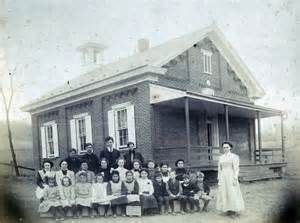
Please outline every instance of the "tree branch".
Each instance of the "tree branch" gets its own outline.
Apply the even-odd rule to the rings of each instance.
[[[13,82],[13,78],[10,74],[10,96],[8,104],[8,111],[10,111],[11,106],[12,102],[13,94],[14,96]]]

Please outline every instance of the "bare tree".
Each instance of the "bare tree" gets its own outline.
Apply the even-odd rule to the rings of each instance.
[[[10,122],[10,114],[13,97],[14,93],[13,82],[13,77],[12,73],[9,73],[9,87],[10,87],[8,96],[5,95],[3,87],[1,85],[0,88],[1,94],[3,99],[4,107],[6,115],[6,120],[8,135],[9,144],[14,167],[16,175],[16,176],[20,176],[16,156],[14,149],[13,140]],[[15,68],[13,72],[17,69]]]

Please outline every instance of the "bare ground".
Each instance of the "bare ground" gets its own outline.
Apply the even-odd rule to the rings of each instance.
[[[191,223],[195,222],[199,223],[204,222],[212,223],[225,222],[257,223],[264,222],[271,222],[275,215],[277,215],[284,206],[284,203],[289,192],[297,190],[296,183],[300,179],[282,179],[263,181],[252,183],[247,183],[241,184],[241,188],[245,202],[246,209],[239,217],[233,218],[228,217],[221,214],[215,209],[215,197],[209,205],[209,211],[206,213],[198,213],[174,216],[166,215],[144,217],[138,218],[119,217],[115,219],[111,218],[99,218],[93,219],[89,218],[75,219],[69,219],[64,222],[99,222],[99,220],[104,223],[123,221],[123,223],[156,223],[160,222],[169,223],[178,222],[187,223]],[[38,203],[35,198],[34,193],[35,188],[33,178],[26,178],[8,178],[1,181],[3,185],[9,185],[9,189],[13,196],[17,199],[19,204],[24,207],[28,214],[33,216],[32,219],[33,222],[50,222],[54,220],[40,219],[37,216],[37,209]],[[211,195],[216,195],[216,187],[212,187]]]

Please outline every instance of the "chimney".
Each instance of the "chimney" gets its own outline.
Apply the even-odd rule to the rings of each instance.
[[[89,42],[79,46],[77,49],[81,54],[81,63],[83,72],[86,72],[91,70],[97,67],[103,63],[103,53],[106,48],[104,45],[92,42]]]
[[[150,47],[150,43],[149,39],[143,38],[141,39],[139,39],[138,42],[138,47],[137,45],[138,51],[139,53],[147,51]]]

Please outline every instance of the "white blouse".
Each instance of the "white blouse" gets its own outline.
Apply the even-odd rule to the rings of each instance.
[[[140,194],[143,194],[143,192],[147,192],[150,194],[148,195],[152,195],[154,192],[154,190],[153,185],[151,180],[147,179],[145,179],[139,178],[138,181]]]

